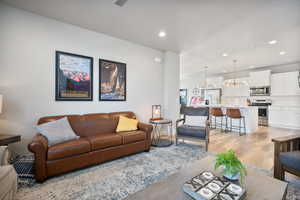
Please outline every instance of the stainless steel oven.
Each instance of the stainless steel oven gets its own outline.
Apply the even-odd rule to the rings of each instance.
[[[267,99],[255,99],[257,100],[253,100],[251,104],[248,105],[251,106],[257,106],[258,108],[258,125],[263,126],[268,126],[269,122],[269,107],[272,103],[271,104],[271,100]]]
[[[268,126],[269,113],[268,106],[258,106],[258,125],[263,126]]]
[[[250,90],[250,96],[270,96],[271,92],[271,91],[270,87],[251,87]]]

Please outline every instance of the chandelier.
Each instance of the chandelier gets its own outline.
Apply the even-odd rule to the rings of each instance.
[[[234,66],[234,75],[233,79],[228,79],[223,82],[223,85],[227,87],[239,87],[244,85],[248,85],[249,84],[245,81],[237,79],[236,76],[235,72],[236,70],[236,64],[237,60],[233,60]]]

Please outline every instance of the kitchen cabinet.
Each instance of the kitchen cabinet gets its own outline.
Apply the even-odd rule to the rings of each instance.
[[[294,72],[290,72],[274,74],[271,77],[271,96],[296,96],[300,95],[300,90],[298,82],[298,78],[299,72],[295,71]]]
[[[250,79],[249,83],[250,87],[261,87],[270,86],[271,78],[271,71],[269,70],[264,70],[266,71],[262,71],[250,72]]]
[[[300,107],[294,106],[278,106],[274,105],[276,106],[270,106],[269,113],[269,125],[275,127],[285,128],[296,129],[300,129]]]

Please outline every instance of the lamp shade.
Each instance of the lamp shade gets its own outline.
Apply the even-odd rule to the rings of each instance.
[[[0,93],[0,115],[2,112],[2,107],[3,101],[3,97]]]

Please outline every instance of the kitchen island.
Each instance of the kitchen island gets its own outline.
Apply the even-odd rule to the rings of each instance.
[[[223,111],[224,115],[225,114],[227,109],[229,108],[240,109],[241,115],[245,117],[246,131],[247,134],[250,134],[257,130],[258,126],[258,107],[253,106],[241,105],[203,105],[203,107],[209,107],[211,108],[216,107],[220,107]],[[232,122],[233,126],[239,126],[239,119],[232,119]],[[225,126],[226,122],[225,119],[223,119],[223,127],[225,130]],[[221,118],[218,117],[217,119],[217,123],[221,123]],[[230,124],[230,120],[228,120],[228,128]],[[244,131],[242,128],[242,132]],[[232,130],[235,131],[237,130]]]

